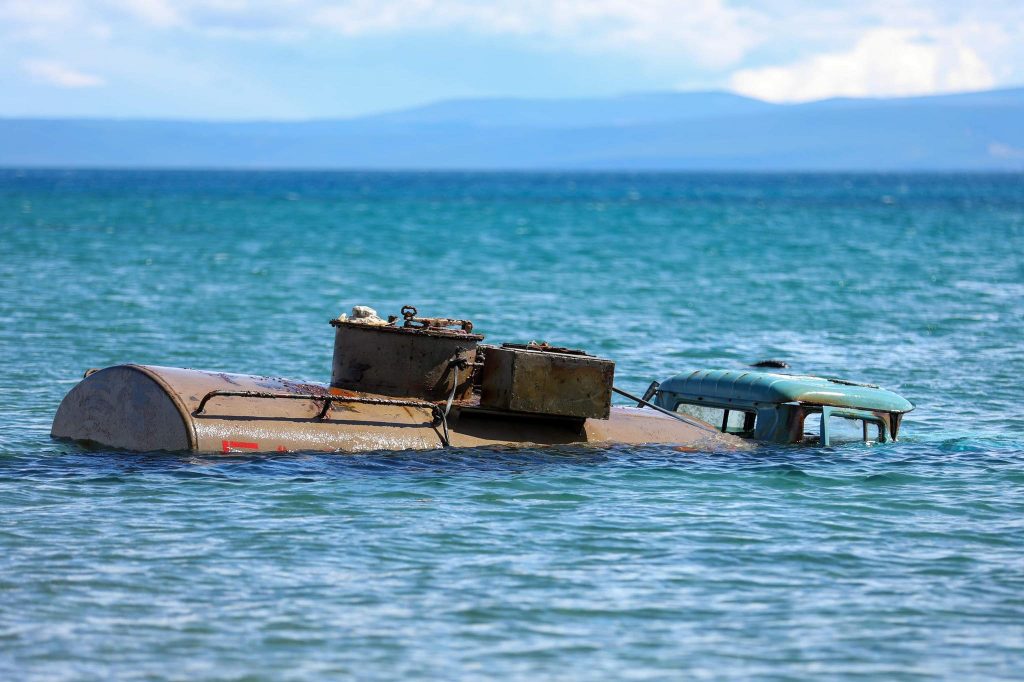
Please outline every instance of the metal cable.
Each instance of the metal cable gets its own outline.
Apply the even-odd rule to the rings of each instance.
[[[448,427],[447,418],[453,403],[454,397],[458,386],[459,372],[459,368],[456,363],[454,366],[454,376],[452,389],[446,403],[445,409],[442,416],[442,424],[443,432],[442,441],[445,448],[450,447],[449,429]]]
[[[668,416],[695,427],[708,431],[718,433],[719,431],[714,427],[694,419],[689,418],[679,413],[668,410],[652,403],[642,398],[638,397],[616,387],[612,387],[613,391],[631,400],[635,401],[640,405],[649,407]]]

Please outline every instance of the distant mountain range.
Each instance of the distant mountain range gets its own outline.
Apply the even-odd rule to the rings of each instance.
[[[295,122],[230,122],[98,119],[0,119],[0,165],[10,167],[216,168],[262,169],[697,170],[767,171],[771,170],[868,171],[932,170],[1024,171],[1024,88],[972,93],[895,99],[833,99],[793,105],[773,104],[724,92],[656,93],[585,99],[488,99],[452,100],[396,112],[350,119]]]

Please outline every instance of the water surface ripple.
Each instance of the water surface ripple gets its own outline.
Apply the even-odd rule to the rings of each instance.
[[[1015,678],[1024,663],[1024,417],[1020,411],[1024,298],[1024,180],[1021,176],[224,173],[0,170],[0,414],[0,674],[6,679],[480,679],[860,678],[909,679]],[[86,368],[130,361],[325,380],[329,373],[332,333],[326,319],[361,302],[391,313],[409,302],[426,314],[468,317],[491,339],[579,345],[617,360],[618,384],[639,393],[650,380],[700,366],[740,367],[761,357],[785,357],[795,369],[882,383],[916,402],[898,445],[843,444],[827,449],[766,447],[747,454],[681,453],[662,446],[237,457],[90,450],[50,440],[47,430],[58,402]]]

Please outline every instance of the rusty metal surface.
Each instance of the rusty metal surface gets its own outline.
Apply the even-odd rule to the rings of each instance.
[[[481,394],[480,403],[482,407],[528,413],[584,418],[607,419],[610,412],[614,362],[591,356],[574,353],[552,352],[542,347],[489,347],[485,349],[485,358],[481,372]]]
[[[132,366],[117,366],[99,370],[91,370],[85,379],[69,392],[60,405],[54,419],[51,430],[52,437],[97,443],[110,447],[132,450],[186,450],[195,447],[194,439],[181,406],[162,384],[140,369]]]
[[[525,344],[513,343],[503,343],[500,347],[505,348],[524,350],[539,351],[564,354],[581,356],[594,357],[581,349],[577,349],[565,347],[553,346],[545,342],[539,342],[534,341]]]
[[[339,404],[383,405],[428,409],[432,415],[431,425],[436,427],[442,424],[446,416],[439,404],[422,401],[380,398],[356,395],[284,393],[279,393],[260,391],[239,391],[218,389],[209,392],[201,399],[197,408],[192,414],[193,418],[203,416],[206,405],[211,399],[229,397],[271,400],[308,400],[322,406],[314,419],[320,420],[327,418],[333,406]]]
[[[331,386],[397,397],[410,397],[431,400],[447,399],[455,385],[455,399],[464,399],[472,392],[472,383],[469,368],[475,362],[477,344],[484,336],[452,330],[376,326],[333,320],[332,325],[336,327]]]
[[[673,419],[686,423],[702,430],[716,430],[714,427],[701,420],[677,412],[671,411],[651,402],[645,397],[638,397],[623,390],[613,386],[612,391],[637,403],[636,407],[647,407]],[[724,425],[721,431],[725,431]],[[649,387],[648,392],[652,391]]]
[[[620,445],[675,445],[690,450],[746,450],[752,447],[749,443],[734,436],[700,428],[660,415],[652,410],[617,406],[611,408],[608,419],[566,420],[532,420],[524,418],[511,418],[485,413],[464,413],[452,431],[451,445],[459,447],[517,446],[571,444],[583,444],[599,446]]]
[[[323,408],[323,396],[374,397],[317,384],[277,378],[161,367],[128,365],[109,368],[84,379],[65,397],[54,423],[53,436],[96,442],[103,445],[141,451],[161,449],[229,453],[320,451],[352,452],[440,448],[444,444],[431,409],[387,400],[332,404],[323,418],[317,418]],[[489,414],[463,415],[451,423],[450,444],[457,447],[543,445],[564,443],[629,444],[662,443],[697,448],[745,448],[743,441],[728,435],[713,434],[711,439],[697,429],[648,410],[612,409],[607,420],[534,420]],[[248,396],[245,392],[293,395],[297,398],[280,400]]]
[[[473,323],[468,320],[438,317],[417,317],[418,311],[414,306],[406,305],[400,310],[404,319],[403,328],[438,330],[444,330],[451,327],[459,327],[463,332],[471,333],[473,329]],[[389,316],[388,322],[393,325],[397,320],[397,316]]]
[[[259,452],[312,450],[353,452],[374,450],[439,448],[442,443],[440,431],[434,424],[434,406],[428,403],[389,400],[382,397],[336,389],[318,383],[298,382],[280,378],[158,367],[143,367],[146,372],[161,379],[185,406],[198,450],[205,452]],[[295,399],[275,400],[256,396],[267,393],[293,395]],[[334,398],[327,413],[321,418],[324,398]],[[197,415],[201,402],[212,392],[201,413]],[[360,398],[367,402],[349,402],[345,398]]]
[[[752,449],[752,444],[738,437],[678,421],[645,408],[627,407],[613,407],[607,420],[588,419],[585,424],[586,442],[594,444],[673,444],[691,450],[743,450]]]

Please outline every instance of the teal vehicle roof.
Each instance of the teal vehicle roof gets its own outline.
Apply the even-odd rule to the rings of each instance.
[[[828,406],[891,412],[908,412],[915,407],[912,403],[895,393],[875,386],[828,378],[754,371],[730,370],[698,370],[691,373],[674,376],[661,384],[658,391],[678,394],[691,398],[704,397],[707,401],[739,405],[757,403],[781,403],[796,402]]]

